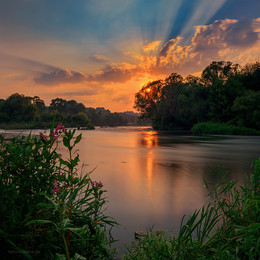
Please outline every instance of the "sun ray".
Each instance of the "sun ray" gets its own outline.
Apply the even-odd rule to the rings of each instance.
[[[196,8],[189,20],[181,31],[180,36],[187,42],[191,40],[191,37],[194,33],[196,25],[197,26],[206,24],[227,1],[227,0],[210,1],[206,0],[200,0],[198,3]]]

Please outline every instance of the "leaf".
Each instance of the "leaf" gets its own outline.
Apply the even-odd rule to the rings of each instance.
[[[74,166],[78,165],[79,159],[79,155],[78,155],[72,160],[71,161],[71,167],[76,167]]]
[[[77,187],[73,192],[73,193],[69,198],[69,199],[66,204],[69,205],[70,203],[70,202],[74,201],[76,197],[79,190]]]
[[[56,253],[55,256],[57,257],[54,259],[59,260],[66,260],[66,256],[64,254],[60,254]]]
[[[63,137],[63,143],[65,147],[69,148],[70,147],[70,143],[69,138],[65,137]]]
[[[77,136],[75,142],[74,140],[74,145],[80,142],[82,137],[82,134],[81,134]]]
[[[88,259],[82,256],[77,253],[76,252],[72,260],[86,260]]]
[[[24,225],[26,226],[34,224],[52,224],[56,225],[52,222],[47,220],[32,220],[28,222]]]
[[[60,163],[69,167],[70,167],[70,163],[66,161],[61,158],[60,159]]]
[[[208,189],[208,186],[207,182],[203,176],[203,178],[204,184],[207,189]]]
[[[63,228],[65,229],[69,229],[70,225],[72,222],[72,221],[68,219],[64,219],[62,222]]]
[[[51,203],[55,208],[56,211],[58,207],[58,204],[51,199],[51,198],[46,195],[45,194],[45,198],[50,202],[51,202]]]

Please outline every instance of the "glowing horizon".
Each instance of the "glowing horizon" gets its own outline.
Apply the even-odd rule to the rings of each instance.
[[[54,2],[47,0],[43,2],[23,0],[13,0],[17,3],[4,2],[0,3],[0,62],[1,70],[0,75],[1,93],[0,98],[5,99],[13,93],[18,93],[30,96],[40,96],[48,106],[51,100],[58,97],[83,103],[87,107],[104,107],[114,112],[133,110],[134,94],[147,82],[159,79],[163,79],[173,72],[177,72],[183,76],[190,74],[197,75],[213,60],[227,60],[242,65],[246,63],[260,60],[260,42],[259,38],[260,26],[260,18],[256,10],[260,9],[260,4],[254,0],[249,0],[246,4],[241,0],[222,0],[218,1],[198,0],[164,0],[160,1],[150,0],[128,0],[123,3],[118,0],[107,1],[103,0],[96,1],[90,0],[73,3],[67,0]]]

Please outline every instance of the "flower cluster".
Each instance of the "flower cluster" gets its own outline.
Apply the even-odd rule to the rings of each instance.
[[[64,127],[61,122],[54,130],[54,131],[50,133],[50,136],[53,141],[55,141],[61,133],[65,131],[65,127]],[[40,132],[40,137],[41,137],[43,142],[46,142],[47,140],[47,139],[46,135]]]
[[[62,182],[55,180],[54,179],[53,188],[53,193],[58,193],[60,189],[66,187],[67,186],[67,182],[64,181]]]
[[[65,132],[65,128],[62,124],[61,122],[50,135],[53,139],[55,141],[58,137],[58,135],[62,133],[64,130]]]
[[[91,184],[92,187],[96,187],[100,188],[104,186],[103,185],[101,181],[100,182],[94,181],[92,181]]]

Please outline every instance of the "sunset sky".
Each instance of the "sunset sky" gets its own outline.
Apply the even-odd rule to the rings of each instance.
[[[260,60],[260,0],[255,0],[0,0],[0,97],[5,99],[13,93],[18,93],[30,96],[38,96],[44,100],[46,105],[50,104],[51,99],[58,97],[83,103],[87,107],[104,107],[114,112],[133,110],[134,95],[145,83],[158,79],[163,79],[173,72],[179,73],[183,76],[191,74],[200,76],[200,72],[213,60],[226,60],[242,65]]]

